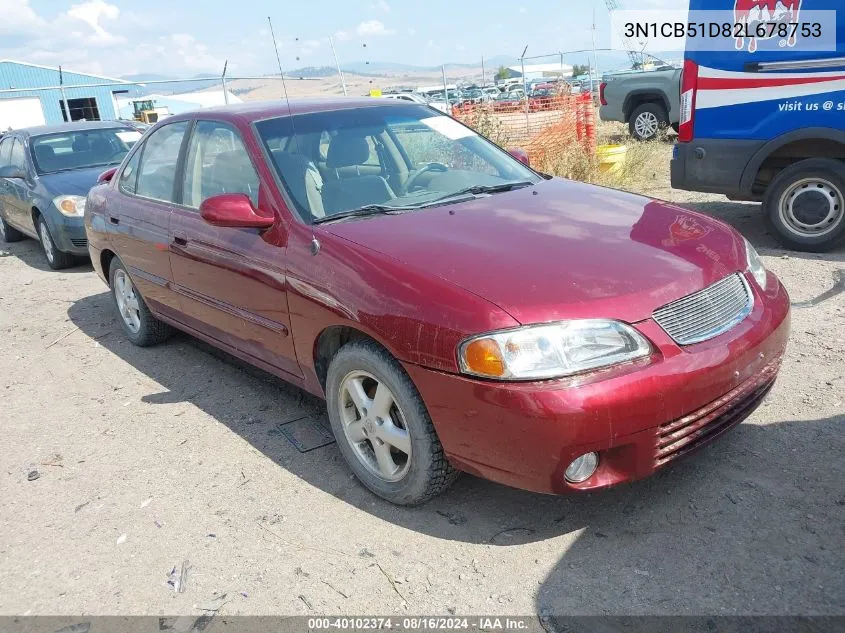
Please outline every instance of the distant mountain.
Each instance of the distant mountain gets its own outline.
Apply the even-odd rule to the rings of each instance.
[[[431,66],[425,66],[395,62],[377,61],[359,61],[341,64],[342,71],[367,76],[375,76],[399,73],[430,72],[435,72],[441,69],[441,65]],[[285,73],[297,77],[324,77],[333,75],[337,72],[335,67],[327,66],[319,67],[306,67],[289,70]],[[500,66],[505,66],[518,64],[518,58],[504,55],[498,55],[484,60],[485,67],[489,69],[496,69]],[[481,68],[481,58],[473,62],[453,62],[445,64],[446,70],[453,69]]]

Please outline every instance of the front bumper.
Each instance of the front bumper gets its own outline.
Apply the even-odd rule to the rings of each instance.
[[[647,476],[669,462],[705,444],[742,421],[755,409],[774,382],[787,342],[789,330],[789,298],[780,283],[770,274],[767,292],[763,293],[754,284],[755,306],[751,314],[729,332],[705,342],[681,348],[651,319],[637,324],[638,329],[652,341],[659,352],[650,359],[571,379],[533,383],[498,383],[442,373],[412,365],[405,366],[427,406],[440,439],[451,462],[460,469],[503,484],[544,493],[559,493],[605,487]],[[599,468],[591,478],[580,484],[567,483],[562,475],[570,461],[591,450],[599,453]]]
[[[48,220],[48,224],[52,238],[58,250],[64,252],[79,256],[89,256],[87,237],[83,217],[69,217],[61,215],[56,211]]]

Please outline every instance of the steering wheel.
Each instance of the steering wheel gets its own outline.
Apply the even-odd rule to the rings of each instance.
[[[405,191],[410,192],[415,185],[419,177],[423,174],[429,172],[435,172],[442,173],[448,171],[448,166],[442,163],[436,162],[430,162],[417,169],[411,173],[405,185]]]

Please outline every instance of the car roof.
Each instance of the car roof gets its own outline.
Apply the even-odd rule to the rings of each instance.
[[[288,103],[284,98],[271,101],[253,101],[230,105],[202,109],[184,113],[163,119],[163,121],[180,120],[213,116],[217,118],[233,120],[237,119],[248,122],[277,117],[328,111],[372,107],[406,107],[414,105],[399,99],[387,99],[368,97],[335,97],[316,99],[290,99]]]
[[[22,128],[12,131],[16,133],[28,136],[38,136],[42,135],[68,132],[100,129],[129,128],[130,126],[127,122],[121,121],[78,121],[74,122],[53,125],[35,126],[27,128]]]

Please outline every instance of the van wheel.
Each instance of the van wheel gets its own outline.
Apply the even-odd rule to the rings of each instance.
[[[669,125],[668,114],[663,106],[655,103],[644,103],[635,109],[632,113],[629,119],[629,129],[631,136],[641,141],[646,141],[655,138],[661,130],[665,129]]]
[[[779,172],[767,188],[763,203],[763,207],[767,224],[785,246],[799,251],[824,252],[832,249],[845,240],[845,164],[835,159],[814,158],[800,161]]]
[[[403,369],[387,351],[372,341],[353,341],[342,347],[333,358],[329,367],[326,384],[327,407],[332,429],[344,458],[358,479],[376,495],[399,505],[418,505],[446,490],[459,474],[448,462],[426,408],[416,388]]]
[[[48,264],[54,270],[59,270],[71,267],[75,264],[75,259],[73,255],[59,250],[56,246],[45,220],[39,216],[37,222],[38,236]]]
[[[117,314],[125,334],[129,341],[138,346],[143,347],[151,346],[163,342],[173,333],[171,327],[155,318],[151,313],[140,294],[135,287],[124,266],[116,256],[111,263],[109,279]]]

